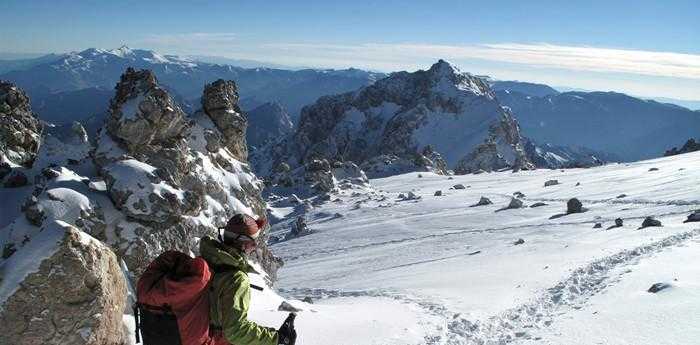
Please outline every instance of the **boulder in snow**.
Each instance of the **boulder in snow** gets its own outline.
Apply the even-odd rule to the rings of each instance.
[[[658,220],[650,216],[645,218],[640,228],[638,229],[641,229],[649,227],[661,227],[662,225],[662,223]]]
[[[521,238],[520,238],[514,242],[514,245],[520,245],[525,243],[525,240]]]
[[[558,180],[549,180],[544,183],[544,187],[553,186],[553,185],[557,185],[559,184]]]
[[[467,188],[462,184],[457,184],[452,187],[456,190],[460,190],[465,189]]]
[[[587,210],[583,207],[581,202],[576,198],[571,198],[571,199],[567,201],[567,214],[580,213],[585,211]]]
[[[547,204],[543,202],[537,202],[535,203],[531,205],[530,204],[530,208],[534,208],[539,207],[546,206]]]
[[[515,198],[511,198],[511,199],[508,205],[507,206],[496,211],[497,212],[510,209],[518,209],[524,207],[522,200]]]
[[[20,345],[30,344],[113,345],[123,344],[123,315],[126,305],[126,283],[115,254],[99,241],[66,223],[57,220],[1,265],[4,279],[0,282],[0,303],[3,307],[0,313],[0,332],[4,343]]]
[[[660,282],[658,283],[654,283],[647,291],[647,292],[652,293],[656,293],[665,289],[667,289],[671,287],[671,285],[667,283]]]
[[[478,202],[477,203],[470,206],[471,207],[483,206],[492,204],[492,201],[488,198],[482,196]]]
[[[434,196],[442,196],[443,194],[441,190],[437,190],[436,192],[435,190]]]
[[[691,222],[700,222],[700,210],[697,210],[695,211],[689,215],[688,216],[684,223]]]

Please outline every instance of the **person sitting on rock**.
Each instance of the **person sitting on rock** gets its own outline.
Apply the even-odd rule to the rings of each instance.
[[[229,220],[225,227],[220,229],[219,240],[208,237],[202,239],[200,245],[200,253],[207,262],[214,273],[210,288],[210,328],[213,332],[215,345],[231,344],[242,345],[246,344],[257,345],[295,345],[296,335],[293,325],[293,314],[288,318],[279,330],[260,326],[247,318],[250,303],[251,287],[262,290],[262,288],[250,284],[248,273],[256,273],[245,257],[257,248],[256,240],[265,224],[265,219],[255,220],[249,216],[241,214],[237,214]]]

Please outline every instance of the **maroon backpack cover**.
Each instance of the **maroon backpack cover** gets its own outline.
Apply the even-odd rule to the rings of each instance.
[[[147,268],[137,283],[137,302],[134,308],[134,315],[136,322],[136,331],[137,343],[140,332],[144,345],[213,345],[215,341],[209,327],[209,302],[208,289],[212,274],[206,261],[202,257],[193,258],[184,253],[176,251],[167,251],[155,259]]]

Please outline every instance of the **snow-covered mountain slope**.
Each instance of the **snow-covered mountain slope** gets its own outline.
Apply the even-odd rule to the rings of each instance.
[[[350,91],[372,83],[385,74],[352,69],[342,70],[322,70],[308,69],[295,71],[266,68],[255,68],[249,69],[227,65],[207,63],[177,56],[165,55],[152,51],[122,47],[118,49],[108,50],[91,48],[83,51],[66,54],[57,59],[34,65],[24,70],[13,71],[3,74],[0,78],[14,82],[29,94],[35,107],[39,110],[43,99],[55,93],[69,92],[89,88],[101,88],[111,90],[123,71],[128,67],[152,70],[164,86],[178,94],[188,101],[198,102],[203,86],[218,79],[235,80],[240,87],[242,99],[251,98],[260,103],[275,101],[281,102],[295,120],[304,105],[312,103],[320,96]],[[94,113],[81,113],[65,120],[68,122],[90,116]]]
[[[690,138],[695,137],[700,133],[700,117],[698,113],[679,106],[641,99],[614,92],[569,92],[541,97],[537,97],[514,91],[504,90],[496,93],[498,99],[502,104],[511,108],[521,127],[523,135],[536,141],[561,146],[579,146],[613,154],[626,161],[646,159],[662,156],[668,148],[681,145]]]
[[[607,152],[597,151],[582,147],[559,146],[550,144],[539,144],[527,138],[524,145],[525,152],[530,160],[536,167],[547,168],[563,168],[586,167],[601,165],[610,162],[621,162],[620,158]]]
[[[421,70],[412,73],[398,72],[356,91],[338,95],[323,97],[311,106],[305,107],[296,132],[282,143],[275,143],[253,160],[258,173],[265,175],[282,162],[286,162],[294,168],[316,158],[322,158],[334,161],[352,161],[360,165],[378,156],[393,155],[414,160],[428,147],[442,155],[449,168],[455,168],[463,172],[498,169],[518,165],[527,166],[528,162],[524,155],[517,123],[508,111],[499,104],[490,88],[483,80],[461,71],[446,61],[440,60],[427,70]]]
[[[279,286],[284,296],[312,297],[316,304],[297,316],[299,341],[304,344],[500,344],[504,343],[525,344],[695,344],[700,334],[700,276],[696,268],[700,246],[700,222],[683,223],[692,211],[700,208],[700,151],[652,160],[582,169],[505,172],[447,177],[428,173],[412,173],[370,181],[374,189],[364,193],[341,191],[336,199],[307,209],[305,215],[310,234],[271,245],[272,250],[286,261],[279,273]],[[568,199],[576,197],[581,201],[586,212],[566,214]],[[501,210],[520,192],[524,208]],[[654,216],[663,226],[638,229],[647,216]],[[672,287],[655,294],[647,292],[652,283],[668,283]],[[282,236],[288,229],[281,223],[273,228],[273,235]],[[407,200],[398,196],[411,190],[421,199]],[[494,204],[470,208],[483,196]],[[262,311],[252,314],[263,320],[275,320]],[[364,311],[354,315],[346,307],[353,304]],[[315,325],[324,315],[334,321]],[[557,179],[559,184],[544,187],[546,181]],[[612,227],[618,217],[623,221],[622,227]],[[367,327],[367,319],[381,328]],[[464,189],[450,188],[463,183]],[[439,189],[443,196],[433,196]]]

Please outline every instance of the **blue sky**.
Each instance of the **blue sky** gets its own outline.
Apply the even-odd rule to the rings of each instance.
[[[700,1],[484,1],[232,1],[4,1],[0,13],[0,52],[25,53],[66,52],[90,47],[115,48],[125,44],[133,48],[153,49],[162,53],[209,55],[251,59],[288,65],[339,68],[354,67],[384,71],[411,70],[427,67],[439,58],[444,58],[472,73],[489,75],[502,79],[515,79],[588,89],[621,91],[642,96],[662,96],[686,99],[700,99]]]

